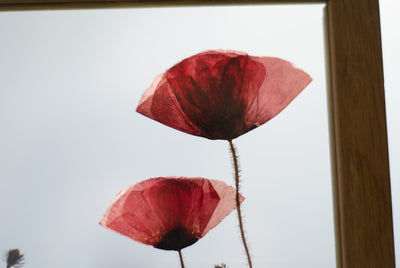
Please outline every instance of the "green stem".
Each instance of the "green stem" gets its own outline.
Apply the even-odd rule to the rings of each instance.
[[[234,167],[235,175],[236,196],[236,205],[239,224],[243,246],[244,246],[247,257],[249,267],[252,268],[252,264],[251,259],[244,232],[242,217],[240,205],[239,184],[239,168],[237,156],[235,147],[232,141],[233,140],[228,140],[229,144],[230,144],[230,148],[232,155]]]
[[[183,261],[183,257],[181,251],[182,250],[178,250],[180,261],[181,264],[181,268],[185,268],[184,262]]]

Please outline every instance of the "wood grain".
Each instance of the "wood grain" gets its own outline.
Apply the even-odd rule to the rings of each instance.
[[[379,4],[378,0],[331,0],[328,4],[329,31],[330,41],[332,82],[332,113],[333,118],[332,127],[334,142],[334,161],[336,162],[334,184],[337,226],[338,267],[363,268],[367,267],[386,268],[395,267],[390,183],[387,140],[382,58],[380,33]]]

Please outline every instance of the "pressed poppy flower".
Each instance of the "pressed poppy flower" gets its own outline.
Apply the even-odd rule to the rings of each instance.
[[[151,86],[144,93],[137,107],[137,112],[171,127],[186,133],[211,139],[220,139],[231,140],[267,122],[281,111],[311,82],[310,76],[287,61],[272,57],[254,57],[242,52],[217,50],[203,52],[183,60],[155,78]]]
[[[169,177],[161,177],[143,181],[120,192],[107,211],[100,223],[104,227],[111,229],[136,241],[166,250],[179,250],[193,244],[215,226],[235,208],[235,189],[220,181],[201,178]],[[241,202],[245,199],[241,196]]]

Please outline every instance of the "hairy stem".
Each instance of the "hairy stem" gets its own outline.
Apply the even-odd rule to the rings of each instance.
[[[238,159],[236,154],[236,150],[232,140],[228,140],[230,146],[230,150],[232,154],[234,168],[235,174],[236,197],[236,205],[239,224],[243,246],[244,246],[247,257],[249,267],[252,268],[252,264],[250,255],[248,247],[246,241],[244,230],[240,205],[239,184],[239,170]]]
[[[185,268],[184,262],[183,261],[183,257],[181,251],[182,250],[178,250],[180,261],[181,264],[181,268]]]

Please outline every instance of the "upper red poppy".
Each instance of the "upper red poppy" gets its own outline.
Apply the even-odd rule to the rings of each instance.
[[[220,139],[231,140],[267,122],[285,108],[312,80],[309,75],[289,62],[278,58],[268,57],[254,57],[241,52],[216,50],[218,51],[206,51],[185,59],[154,79],[153,83],[144,93],[137,108],[137,112],[171,127],[186,133],[212,139]]]
[[[231,187],[220,181],[201,178],[167,177],[161,177],[143,181],[124,190],[120,193],[105,214],[100,224],[141,243],[152,245],[157,248],[168,250],[178,250],[191,245],[213,228],[236,207],[235,198],[236,191]],[[245,199],[241,196],[241,202]]]

